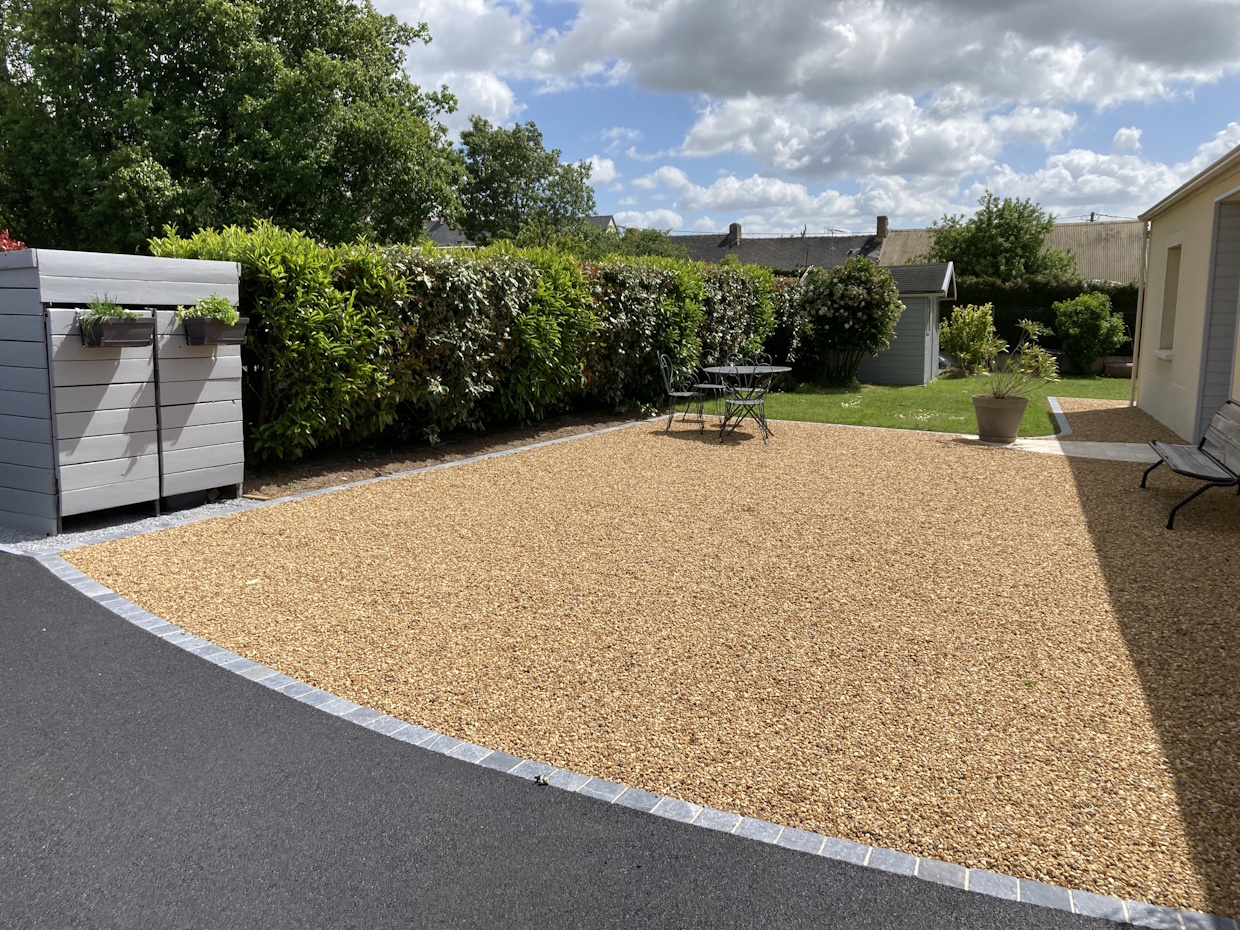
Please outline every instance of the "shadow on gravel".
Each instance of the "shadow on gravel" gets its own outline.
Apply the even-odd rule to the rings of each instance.
[[[1161,467],[1150,476],[1148,489],[1138,489],[1144,465],[1069,458],[1069,463],[1118,622],[1138,674],[1166,757],[1174,772],[1179,805],[1211,912],[1229,915],[1240,913],[1240,574],[1240,499],[1233,490],[1211,490],[1179,512],[1174,532],[1164,529],[1169,509],[1198,485]]]

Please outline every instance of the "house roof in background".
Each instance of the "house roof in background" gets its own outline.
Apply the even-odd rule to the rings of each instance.
[[[615,229],[617,225],[613,215],[593,215],[586,218],[588,225],[604,227],[610,229]]]
[[[453,229],[447,224],[439,220],[429,220],[424,223],[424,228],[438,247],[454,247],[473,248],[474,244],[461,232]]]
[[[902,296],[937,296],[949,300],[956,299],[955,273],[952,261],[940,263],[906,264],[886,268],[894,279]]]
[[[1144,222],[1135,221],[1100,221],[1089,223],[1057,223],[1048,237],[1046,246],[1062,249],[1076,256],[1078,272],[1086,279],[1132,283],[1139,279],[1144,238]],[[929,228],[891,230],[883,244],[879,264],[889,267],[903,265],[926,254],[931,244]]]
[[[842,265],[850,258],[860,254],[876,260],[883,241],[874,235],[741,238],[740,244],[733,244],[729,233],[700,235],[675,235],[673,241],[687,246],[692,261],[719,262],[728,255],[734,255],[743,264],[763,265],[779,271],[798,271],[810,266],[833,268]]]

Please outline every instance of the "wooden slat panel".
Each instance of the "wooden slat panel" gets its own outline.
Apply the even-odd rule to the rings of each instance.
[[[26,442],[47,443],[51,440],[50,418],[44,418],[15,416],[0,414],[0,438]]]
[[[144,359],[111,359],[96,361],[56,361],[54,369],[54,382],[58,388],[78,386],[149,382],[153,383],[154,373],[153,359],[149,357]]]
[[[96,297],[104,297],[122,304],[145,305],[189,305],[216,292],[235,303],[237,296],[237,285],[211,281],[181,282],[129,280],[114,278],[64,277],[51,277],[44,274],[40,280],[40,292],[43,303],[84,303]]]
[[[242,420],[242,404],[240,400],[229,400],[224,401],[170,406],[161,405],[160,413],[162,426],[165,432],[188,426],[198,426]],[[165,400],[167,395],[166,391],[161,394],[161,400]]]
[[[231,346],[223,345],[191,346],[186,344],[183,337],[179,332],[173,335],[161,337],[159,349],[161,364],[166,360],[240,357],[240,346]]]
[[[163,496],[187,493],[240,484],[244,478],[244,465],[234,464],[212,468],[187,471],[171,474],[165,474],[163,480]]]
[[[237,380],[220,380],[204,382],[172,382],[161,385],[161,403],[166,406],[236,400],[240,399],[241,381]]]
[[[0,506],[4,506],[4,501],[8,490],[21,490],[51,495],[55,492],[54,472],[49,468],[38,468],[0,463]]]
[[[242,443],[244,438],[243,425],[238,419],[230,422],[163,430],[161,436],[162,449],[165,453],[176,450],[194,449],[209,446]]]
[[[199,448],[189,448],[173,451],[165,451],[163,458],[164,475],[183,471],[206,468],[244,462],[244,447],[240,442],[223,445],[210,446]]]
[[[146,502],[153,502],[159,498],[159,482],[157,478],[152,478],[110,484],[104,487],[63,491],[61,495],[61,514],[67,516],[115,507]]]
[[[153,406],[125,409],[89,411],[61,414],[57,414],[57,434],[62,439],[73,439],[92,436],[150,431],[154,431],[157,427],[156,412]]]
[[[0,412],[6,415],[50,419],[50,408],[45,384],[43,391],[34,393],[0,390]]]
[[[241,379],[242,367],[239,355],[228,356],[191,359],[161,358],[160,365],[160,378],[161,386],[168,382],[218,380],[230,380]]]
[[[102,487],[113,484],[158,478],[158,455],[151,454],[129,458],[124,458],[60,467],[60,477],[62,492],[87,488]]]
[[[9,512],[54,519],[56,514],[55,507],[55,499],[54,495],[30,491],[6,488],[0,494],[0,507]]]
[[[5,312],[4,294],[0,292],[0,339],[15,341],[45,343],[46,337],[44,321],[41,315],[15,315]]]
[[[56,523],[54,517],[44,517],[21,514],[0,510],[0,526],[40,535],[54,535],[56,531]]]
[[[157,454],[157,433],[153,431],[85,437],[74,439],[61,439],[58,443],[58,458],[62,467],[72,465]]]
[[[37,249],[37,261],[40,274],[44,277],[90,278],[162,282],[213,282],[218,285],[235,283],[239,274],[239,265],[231,262],[191,259],[181,259],[68,250]]]
[[[30,442],[6,439],[0,439],[0,462],[30,467],[52,469],[54,465],[50,440],[44,443]]]
[[[26,341],[14,341],[0,340],[0,367],[8,367],[46,369],[47,365],[45,344]]]
[[[152,382],[130,384],[82,386],[78,387],[56,388],[56,411],[65,413],[87,411],[98,409],[119,409],[133,407],[153,406],[155,399],[155,388]]]
[[[81,333],[78,318],[85,309],[53,309],[48,311],[48,330],[53,337],[62,336],[73,336],[78,338],[80,345]],[[140,351],[149,355],[153,350],[149,347],[139,347]],[[152,314],[144,312],[137,311],[142,318],[149,318]],[[101,351],[104,347],[99,347]]]
[[[67,335],[52,336],[52,353],[54,362],[69,361],[96,361],[150,359],[153,353],[152,346],[138,347],[88,347],[83,344],[79,333],[75,331]]]
[[[34,293],[37,300],[38,288],[38,270],[33,268],[23,268],[0,272],[0,292],[8,292],[29,291]],[[27,312],[19,310],[14,312]]]
[[[46,394],[48,389],[48,377],[46,369],[6,367],[0,369],[0,391],[12,391],[28,393]]]

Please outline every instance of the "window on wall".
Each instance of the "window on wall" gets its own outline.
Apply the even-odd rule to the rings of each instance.
[[[1170,350],[1173,346],[1181,262],[1181,245],[1168,249],[1162,308],[1162,316],[1159,349]]]

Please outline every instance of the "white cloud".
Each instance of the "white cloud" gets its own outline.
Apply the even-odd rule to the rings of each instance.
[[[657,209],[646,211],[620,211],[615,214],[616,223],[621,226],[667,230],[672,229],[680,229],[684,222],[682,215],[672,210],[664,209]]]
[[[1112,150],[1113,154],[1123,154],[1138,151],[1141,147],[1140,139],[1143,131],[1136,127],[1123,127],[1116,131],[1113,139]]]
[[[618,174],[613,160],[608,158],[602,158],[597,155],[593,155],[587,160],[591,167],[590,179],[592,183],[607,184],[617,178]]]

